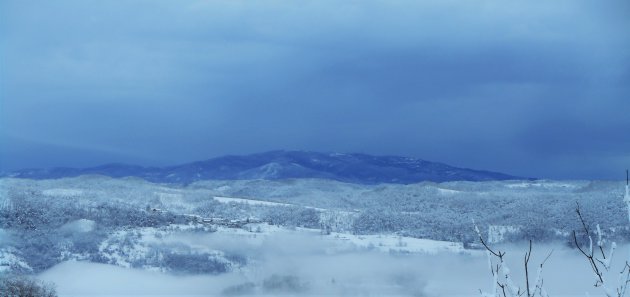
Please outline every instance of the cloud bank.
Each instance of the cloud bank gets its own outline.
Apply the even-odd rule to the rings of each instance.
[[[45,2],[2,1],[0,27],[2,69],[0,73],[0,153],[3,169],[55,166],[86,166],[109,162],[127,162],[148,165],[165,165],[222,155],[288,149],[406,155],[463,166],[502,171],[515,175],[557,178],[617,178],[619,169],[630,163],[629,138],[623,127],[630,127],[629,47],[630,7],[625,0],[594,4],[587,1],[470,2],[462,1],[311,1],[299,2],[273,1],[252,3],[245,1],[66,1]]]

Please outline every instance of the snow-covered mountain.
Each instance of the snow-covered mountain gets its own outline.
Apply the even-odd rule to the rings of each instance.
[[[146,167],[122,164],[110,164],[88,168],[74,168],[30,169],[16,171],[5,175],[10,177],[41,179],[72,177],[89,174],[98,174],[113,177],[139,177],[152,182],[167,183],[189,183],[202,180],[224,180],[259,179],[272,180],[296,178],[316,178],[363,184],[394,183],[407,184],[425,181],[441,182],[452,181],[480,181],[524,179],[519,177],[495,172],[454,167],[442,163],[426,161],[421,159],[395,156],[374,156],[363,154],[348,154],[295,151],[273,151],[264,153],[241,156],[226,156],[174,166],[162,167]]]

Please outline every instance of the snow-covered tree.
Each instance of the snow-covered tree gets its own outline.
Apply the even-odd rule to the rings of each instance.
[[[617,245],[614,241],[606,248],[602,230],[598,223],[596,226],[595,235],[597,236],[595,244],[592,233],[584,219],[579,206],[575,210],[582,225],[584,234],[588,239],[588,243],[585,248],[579,241],[575,231],[573,231],[573,236],[574,242],[580,252],[587,260],[591,268],[595,278],[595,282],[594,286],[602,289],[604,294],[608,297],[623,297],[627,295],[628,289],[630,282],[630,257],[625,261],[623,269],[619,272],[611,269],[613,259]],[[628,172],[626,169],[626,179],[625,194],[623,200],[626,205],[628,213],[628,222],[630,225],[630,195],[628,177]],[[608,247],[608,253],[604,252]]]
[[[486,250],[488,267],[492,276],[492,280],[490,290],[486,292],[480,290],[481,297],[518,297],[522,296],[533,297],[549,297],[549,295],[543,286],[544,282],[542,276],[544,264],[551,255],[551,251],[548,255],[539,265],[537,271],[536,278],[530,281],[529,267],[529,263],[532,252],[532,240],[529,241],[529,250],[525,253],[524,260],[525,284],[518,285],[511,275],[511,271],[505,260],[505,252],[491,248],[486,242],[480,232],[479,228],[475,224],[475,231],[481,243]]]

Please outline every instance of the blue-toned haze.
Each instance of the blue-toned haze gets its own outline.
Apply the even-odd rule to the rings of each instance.
[[[630,1],[154,1],[5,1],[0,3],[0,171],[27,167],[88,166],[117,162],[145,165],[170,165],[230,154],[246,154],[279,149],[368,153],[378,155],[402,155],[443,162],[456,166],[499,171],[514,175],[553,178],[619,179],[630,161]]]

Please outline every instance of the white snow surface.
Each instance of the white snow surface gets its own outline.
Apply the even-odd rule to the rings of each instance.
[[[505,186],[509,188],[568,188],[568,189],[572,188],[576,188],[576,185],[571,183],[560,182],[552,181],[537,181],[533,182],[527,182],[511,183],[507,183]]]
[[[359,249],[375,250],[383,252],[417,253],[426,254],[435,254],[443,252],[464,253],[470,253],[470,251],[464,250],[463,243],[450,242],[399,236],[390,234],[376,235],[357,235],[342,233],[331,233],[328,237],[329,240],[346,242]]]
[[[462,192],[460,191],[450,189],[438,188],[438,193],[442,194],[443,195],[452,195],[457,194]]]
[[[61,229],[65,231],[80,233],[84,233],[88,232],[93,231],[96,226],[96,223],[92,220],[84,219],[80,219],[67,223],[60,228]]]
[[[253,205],[275,206],[285,206],[283,207],[291,206],[295,206],[292,204],[275,202],[260,200],[249,199],[228,197],[214,196],[213,199],[221,203],[239,203]]]

